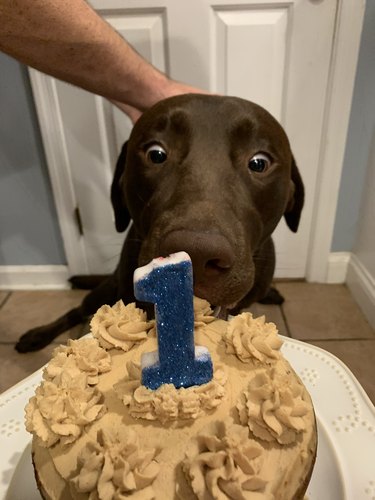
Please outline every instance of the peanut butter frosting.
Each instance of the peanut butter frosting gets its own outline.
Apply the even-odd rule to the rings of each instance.
[[[210,323],[215,320],[212,309],[208,301],[194,296],[193,302],[194,312],[194,322],[195,328],[206,325],[206,324]]]
[[[120,300],[113,306],[103,305],[96,313],[92,319],[90,325],[93,336],[98,339],[101,346],[107,349],[115,348],[127,351],[133,347],[134,345],[147,339],[148,332],[154,325],[154,321],[148,321],[146,313],[140,309],[133,303],[126,305]]]
[[[157,450],[153,449],[140,449],[137,434],[132,430],[123,426],[115,431],[111,429],[102,429],[98,432],[96,440],[89,441],[78,455],[78,462],[77,473],[70,480],[70,484],[77,493],[89,493],[89,500],[107,500],[127,498],[151,499],[156,497],[151,485],[159,472],[160,467],[155,458]]]
[[[80,340],[68,340],[67,346],[60,346],[55,349],[53,353],[53,357],[44,370],[43,378],[47,380],[52,380],[62,375],[63,372],[69,372],[72,378],[82,372],[86,373],[87,377],[87,384],[94,385],[98,383],[98,377],[100,373],[105,373],[111,369],[111,358],[107,351],[100,347],[97,339],[85,338]]]
[[[248,439],[248,432],[243,426],[232,424],[229,420],[222,422],[214,422],[210,424],[191,440],[187,447],[186,458],[183,463],[183,469],[197,498],[201,500],[228,498],[237,500],[254,498],[253,492],[264,492],[267,480],[260,475],[263,449],[255,440]]]
[[[281,444],[290,444],[296,441],[298,434],[304,431],[309,422],[305,417],[309,414],[309,403],[303,400],[304,394],[303,386],[290,373],[286,373],[277,364],[269,371],[261,370],[251,378],[247,390],[243,392],[237,405],[241,423],[247,424],[256,437],[266,441],[276,440]]]
[[[280,348],[283,342],[278,335],[276,325],[272,323],[266,323],[264,315],[255,319],[250,312],[246,312],[232,318],[229,322],[227,334],[225,338],[228,353],[235,354],[241,361],[246,362],[253,359],[263,362],[275,360],[280,357]]]
[[[116,500],[128,498],[144,500],[187,499],[283,500],[302,499],[309,479],[316,451],[316,430],[313,408],[307,391],[280,352],[281,339],[277,337],[275,326],[248,314],[227,322],[213,318],[211,309],[205,301],[195,300],[195,343],[208,349],[213,360],[214,377],[208,384],[182,389],[166,384],[153,391],[140,384],[140,362],[142,354],[157,350],[157,339],[153,326],[136,308],[119,304],[99,310],[92,323],[96,339],[86,338],[56,350],[54,358],[44,371],[43,380],[26,408],[26,427],[33,435],[33,459],[43,497],[49,500]],[[121,311],[125,310],[126,333],[116,326],[116,340],[109,342],[111,325],[123,325]],[[127,323],[134,312],[136,326]]]
[[[88,376],[84,373],[71,375],[67,370],[52,380],[44,380],[36,390],[36,394],[30,400],[25,410],[26,414],[26,429],[38,437],[42,446],[49,447],[60,441],[63,444],[70,444],[80,437],[85,426],[92,423],[103,415],[105,408],[103,401],[103,396],[98,389],[90,386],[88,382]]]
[[[135,418],[142,418],[148,420],[158,420],[163,423],[170,421],[190,419],[196,419],[217,407],[225,394],[224,387],[227,379],[224,368],[217,368],[214,373],[213,379],[208,383],[198,386],[176,389],[173,384],[164,384],[156,390],[151,390],[140,384],[141,371],[140,366],[130,361],[127,366],[130,379],[117,385],[115,389],[118,395],[122,400],[125,406],[129,407],[130,415]]]

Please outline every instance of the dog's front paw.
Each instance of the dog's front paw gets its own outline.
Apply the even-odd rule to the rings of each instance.
[[[280,305],[284,303],[284,297],[280,294],[276,288],[270,287],[266,295],[260,300],[259,299],[259,303],[265,304],[269,304]]]
[[[21,336],[15,346],[15,350],[21,353],[25,353],[39,350],[45,347],[50,344],[53,339],[49,338],[45,331],[44,327],[38,327],[30,330]]]
[[[69,281],[73,289],[92,290],[101,285],[107,278],[108,280],[109,275],[75,275],[70,277],[68,281]]]

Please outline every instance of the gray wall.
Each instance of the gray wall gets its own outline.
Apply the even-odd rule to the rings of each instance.
[[[360,224],[362,196],[366,183],[367,170],[370,166],[369,157],[371,150],[375,124],[375,1],[367,1],[354,91],[341,183],[332,246],[332,251],[353,251],[357,239]]]
[[[26,68],[0,52],[0,265],[30,265],[65,264],[65,257],[47,170]]]
[[[25,68],[7,56],[0,54],[0,265],[31,264],[65,264],[65,257],[50,186],[27,75]],[[350,123],[332,245],[332,251],[352,251],[357,238],[362,194],[364,189],[375,119],[375,1],[368,1],[366,9]]]

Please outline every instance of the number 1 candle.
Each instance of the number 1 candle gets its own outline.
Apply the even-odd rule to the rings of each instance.
[[[141,301],[151,302],[155,304],[155,314],[158,344],[158,352],[143,353],[141,361],[142,373],[142,384],[151,389],[157,389],[161,384],[172,383],[178,388],[204,384],[212,380],[213,370],[210,354],[205,347],[194,345],[193,275],[191,259],[187,253],[179,252],[166,258],[158,258],[153,260],[147,265],[136,269],[134,276],[134,289],[135,297]]]

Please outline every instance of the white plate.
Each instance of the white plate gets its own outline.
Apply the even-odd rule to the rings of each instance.
[[[318,446],[317,461],[307,493],[308,500],[375,500],[375,408],[365,392],[349,369],[337,358],[323,349],[292,339],[285,339],[282,351],[302,380],[309,391],[313,401],[318,424]]]
[[[285,356],[302,379],[313,399],[318,423],[318,449],[317,460],[307,494],[308,500],[375,500],[375,408],[354,376],[345,365],[331,354],[319,348],[293,339],[284,338],[282,350]],[[8,500],[41,500],[36,487],[31,461],[30,446],[31,436],[24,430],[23,417],[23,409],[42,378],[40,370],[0,396],[0,498]]]
[[[31,460],[31,441],[26,447],[16,467],[9,486],[5,496],[5,500],[41,500],[41,496],[37,488],[36,481],[35,482],[34,472]]]

